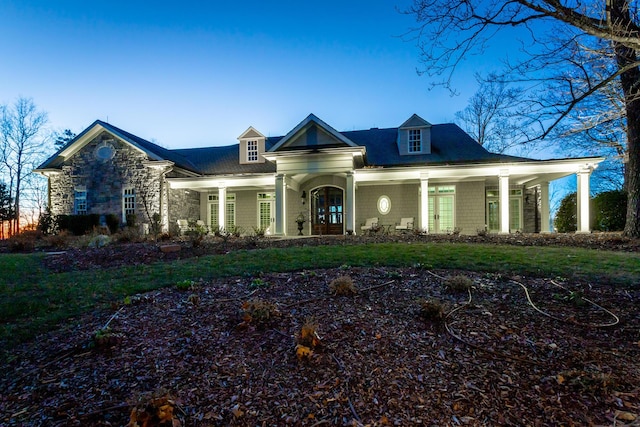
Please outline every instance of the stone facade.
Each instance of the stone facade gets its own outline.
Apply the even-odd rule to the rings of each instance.
[[[123,192],[126,187],[135,191],[135,212],[138,223],[150,222],[150,217],[155,213],[161,213],[161,191],[164,181],[162,168],[148,167],[149,160],[145,154],[114,138],[107,132],[103,132],[65,161],[61,168],[61,172],[50,176],[50,204],[53,214],[75,214],[75,192],[79,190],[86,191],[86,203],[87,213],[103,215],[114,214],[124,223]],[[107,146],[113,148],[111,158],[100,158],[97,154],[99,148]]]

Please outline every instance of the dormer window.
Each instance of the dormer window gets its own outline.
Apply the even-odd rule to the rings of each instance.
[[[422,146],[421,129],[408,129],[408,153],[418,153],[422,152]]]
[[[257,162],[259,159],[258,152],[259,154],[258,141],[256,140],[250,140],[248,141],[247,142],[247,162]]]
[[[431,124],[418,116],[414,114],[398,128],[397,145],[400,156],[407,155],[420,155],[431,154]]]
[[[264,163],[265,159],[263,155],[265,152],[266,137],[252,127],[250,127],[237,139],[240,141],[239,148],[239,164]]]

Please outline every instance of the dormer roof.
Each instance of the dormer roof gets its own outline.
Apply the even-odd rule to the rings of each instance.
[[[421,117],[414,113],[412,116],[401,125],[400,125],[399,129],[422,128],[431,127],[432,125],[430,123],[423,119]]]
[[[266,138],[263,134],[258,131],[252,126],[251,126],[237,138],[238,140]]]

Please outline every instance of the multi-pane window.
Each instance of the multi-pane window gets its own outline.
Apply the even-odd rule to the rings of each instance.
[[[87,193],[86,189],[75,189],[74,196],[74,213],[77,215],[87,215]]]
[[[509,192],[509,227],[511,232],[519,231],[523,229],[523,224],[522,199],[523,193],[522,189],[515,189],[511,188]],[[486,189],[487,205],[487,226],[490,231],[498,231],[500,227],[499,193],[498,189]]]
[[[123,211],[125,222],[128,215],[135,215],[135,207],[136,203],[135,188],[125,188],[123,191]]]
[[[247,162],[257,162],[258,160],[258,141],[256,140],[250,140],[248,141],[247,142]]]
[[[408,134],[408,153],[418,153],[422,151],[421,136],[421,129],[409,129]]]
[[[234,193],[228,193],[226,197],[225,214],[225,222],[224,229],[231,231],[235,226],[236,197]],[[219,224],[218,220],[219,216],[219,194],[208,194],[209,208],[209,216],[211,228],[215,230],[219,228]]]

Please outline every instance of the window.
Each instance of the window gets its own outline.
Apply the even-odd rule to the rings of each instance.
[[[437,186],[429,187],[428,205],[429,215],[429,219],[428,228],[430,233],[450,233],[455,231],[455,199],[456,187],[453,185]]]
[[[391,202],[388,196],[384,195],[380,196],[377,203],[378,211],[379,213],[383,215],[387,215],[390,211],[391,207]]]
[[[251,140],[247,141],[247,162],[257,162],[259,158],[258,157],[258,141],[256,140]]]
[[[515,189],[511,188],[509,192],[509,227],[511,232],[519,231],[523,229],[523,224],[522,199],[523,193],[522,189]],[[499,190],[494,188],[486,190],[487,209],[486,210],[488,231],[500,231],[500,215]]]
[[[75,189],[74,196],[74,214],[79,215],[87,215],[87,193],[86,189],[82,188],[83,189],[77,188],[79,189]]]
[[[235,194],[227,194],[226,200],[225,219],[224,229],[230,231],[235,227],[235,210],[236,198]],[[219,229],[218,217],[219,218],[219,194],[208,194],[209,208],[209,215],[210,225],[213,230]]]
[[[271,228],[274,220],[273,215],[275,211],[275,193],[257,193],[258,207],[258,227],[266,232],[264,234],[271,234],[272,230]]]
[[[421,129],[408,129],[408,153],[419,153],[422,151],[421,136]]]
[[[135,215],[135,208],[136,202],[135,189],[131,188],[125,188],[123,191],[123,218],[124,222],[127,222],[127,217],[130,215]]]

